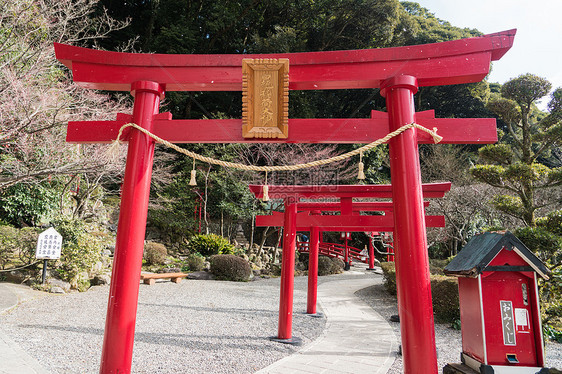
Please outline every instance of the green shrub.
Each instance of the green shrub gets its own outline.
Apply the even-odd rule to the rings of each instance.
[[[218,255],[212,256],[210,260],[211,267],[211,271],[219,280],[238,281],[248,281],[251,274],[250,264],[243,258],[228,254],[223,255]]]
[[[562,331],[562,269],[556,266],[562,262],[562,210],[552,212],[545,217],[537,218],[537,227],[528,227],[520,228],[515,231],[515,235],[550,268],[552,272],[548,281],[540,281],[539,288],[543,326],[548,326],[554,331]]]
[[[388,292],[393,295],[396,295],[397,292],[396,287],[396,279],[395,262],[384,262],[380,264],[383,272],[384,285],[387,291]]]
[[[235,247],[225,238],[219,235],[212,234],[206,235],[197,234],[193,236],[190,240],[189,245],[189,249],[193,254],[193,252],[201,254],[205,257],[209,257],[214,255],[225,254],[233,254],[235,251]]]
[[[541,305],[541,311],[543,326],[549,326],[552,331],[558,331],[562,336],[562,268],[558,268],[553,270],[550,275],[550,279],[546,281],[540,281],[539,285],[539,289]]]
[[[18,226],[31,226],[38,225],[49,218],[58,207],[59,195],[56,189],[48,184],[29,185],[20,183],[7,188],[0,192],[0,219],[13,225]]]
[[[147,218],[148,224],[147,231],[155,231],[164,243],[169,244],[173,243],[177,246],[176,249],[178,253],[187,253],[188,248],[186,244],[193,233],[194,224],[192,211],[185,207],[181,211],[171,207],[163,209],[157,209],[149,208]],[[190,215],[185,214],[189,210]]]
[[[144,244],[143,258],[146,262],[147,265],[163,265],[167,257],[167,249],[163,244],[149,241]]]
[[[84,272],[89,272],[96,263],[101,260],[103,247],[98,237],[91,234],[87,231],[83,221],[63,218],[54,222],[54,227],[63,237],[61,256],[60,260],[57,264],[55,269],[61,279],[69,281],[73,288],[78,288],[80,283],[80,289],[85,289],[85,279],[80,278],[80,274]]]
[[[318,274],[319,276],[323,276],[332,274],[331,271],[332,267],[332,263],[330,258],[326,256],[319,256],[318,261]]]
[[[444,276],[432,275],[431,278],[431,286],[433,310],[435,321],[439,323],[451,323],[460,318],[459,299],[457,278]]]
[[[28,227],[20,229],[5,225],[1,225],[0,228],[0,269],[7,269],[27,265],[33,263],[35,260],[35,252],[40,229]]]
[[[430,275],[431,283],[432,301],[435,321],[441,323],[451,323],[460,318],[458,288],[456,277],[451,277],[436,275]],[[394,262],[380,263],[384,275],[384,284],[388,292],[393,295],[396,295],[396,274]]]
[[[1,225],[0,228],[0,269],[4,269],[15,266],[8,266],[8,264],[13,264],[17,257],[16,255],[17,249],[17,240],[18,230],[13,227],[5,225]]]
[[[333,274],[338,274],[342,273],[344,269],[345,263],[342,259],[338,258],[331,258],[332,264],[332,270]]]
[[[430,273],[434,275],[444,275],[443,271],[444,267],[448,265],[448,263],[452,260],[453,256],[449,258],[445,259],[429,259],[429,261]]]
[[[336,274],[342,273],[343,269],[343,262],[341,259],[326,257],[328,256],[319,256],[318,261],[318,275],[321,276]]]
[[[186,261],[186,264],[189,271],[199,271],[203,270],[204,266],[205,258],[201,255],[197,253],[193,253],[188,256],[188,257]]]
[[[544,262],[554,264],[562,262],[562,237],[542,227],[525,227],[515,230],[515,236],[520,240]]]
[[[549,213],[547,216],[538,218],[537,217],[536,222],[537,226],[541,227],[552,233],[562,237],[562,210],[557,210]]]

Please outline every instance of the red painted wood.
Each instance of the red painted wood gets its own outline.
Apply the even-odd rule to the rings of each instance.
[[[110,289],[100,369],[100,373],[130,373],[133,348],[138,295],[143,252],[154,149],[154,141],[140,132],[135,132],[130,139],[123,185],[114,259],[112,269],[112,280]],[[160,100],[163,91],[161,86],[153,82],[137,82],[132,86],[135,97],[133,113],[133,120],[144,128],[151,130],[153,115],[158,112]]]
[[[239,91],[242,87],[241,62],[243,58],[289,58],[291,66],[290,89],[303,90],[355,88],[377,88],[383,80],[398,75],[416,75],[420,86],[456,84],[480,81],[488,74],[490,62],[501,58],[512,45],[516,29],[478,37],[430,44],[381,49],[253,55],[183,55],[137,54],[94,50],[55,43],[55,52],[58,59],[73,71],[73,80],[84,87],[99,89],[128,91],[132,82],[149,79],[165,85],[167,91]]]
[[[367,212],[382,211],[393,211],[393,203],[390,201],[377,201],[375,202],[353,202],[352,208],[354,212],[363,211]],[[304,211],[302,210],[311,211],[315,210],[322,211],[341,211],[341,204],[337,202],[299,202],[297,206],[298,211]],[[424,207],[428,206],[430,202],[428,201],[424,201]]]
[[[537,354],[537,366],[541,367],[545,367],[545,357],[544,342],[542,324],[542,319],[540,309],[540,302],[538,288],[537,277],[537,273],[533,271],[532,276],[532,284],[534,287],[529,294],[529,299],[533,306],[532,309],[532,313],[530,317],[533,322],[534,334],[536,346]]]
[[[294,273],[295,261],[296,239],[296,216],[297,212],[295,203],[291,203],[289,199],[285,200],[284,228],[280,288],[279,321],[277,339],[292,339],[293,294],[294,286]]]
[[[73,71],[74,81],[87,88],[130,91],[137,94],[132,120],[169,140],[176,142],[240,142],[240,120],[203,122],[197,121],[172,121],[169,115],[156,113],[163,91],[240,91],[242,86],[241,58],[271,58],[286,57],[291,60],[290,90],[360,88],[377,88],[392,77],[415,76],[419,85],[440,85],[479,81],[488,73],[490,61],[499,59],[512,45],[515,29],[500,33],[450,42],[386,49],[269,55],[174,55],[130,54],[90,50],[55,43],[56,57]],[[134,328],[139,276],[140,235],[144,233],[152,160],[153,143],[139,132],[130,131],[123,136],[131,137],[118,233],[117,246],[121,251],[114,262],[114,281],[110,293],[101,372],[129,372]],[[368,143],[386,134],[388,117],[375,112],[370,120],[295,120],[288,139],[283,142]],[[392,127],[415,121],[427,127],[437,127],[448,143],[482,143],[495,141],[495,128],[489,120],[477,120],[473,123],[427,118],[421,112],[416,119],[412,105],[396,110],[391,98],[387,97]],[[434,341],[427,339],[426,309],[424,303],[414,302],[407,309],[414,305],[422,311],[411,310],[416,316],[410,320],[407,314],[401,313],[403,324],[413,331],[423,325],[419,340],[413,335],[403,334],[405,368],[408,373],[415,363],[423,373],[430,373],[428,363],[434,362]],[[291,339],[292,294],[294,265],[295,214],[286,213],[281,292],[279,338]],[[415,167],[400,183],[400,188],[413,188],[414,201],[408,200],[408,194],[398,197],[394,191],[397,216],[405,215],[404,222],[396,218],[396,230],[403,230],[402,224],[412,231],[411,237],[419,239],[418,228],[424,231],[420,183],[411,183],[411,176],[419,172],[411,157],[418,152],[410,145],[403,154],[405,164]],[[70,124],[68,139],[74,142],[108,142],[114,139],[120,124],[131,121],[131,117],[121,116],[117,120],[93,126],[94,122],[79,122]],[[418,131],[410,130],[393,144],[431,141],[427,134],[413,135]],[[419,291],[414,278],[401,278],[398,270],[399,295],[412,284],[413,296]],[[321,192],[293,192],[281,197],[334,196],[328,189]],[[345,195],[339,197],[370,197],[374,193],[382,197],[390,197],[385,189]],[[444,190],[426,192],[425,197],[442,197]],[[413,270],[422,264],[422,275],[427,265],[411,260]],[[416,256],[424,242],[420,241],[412,246]],[[296,213],[296,203],[287,204],[286,211]],[[418,340],[426,345],[418,351],[412,350]],[[399,117],[409,122],[397,121],[396,112],[401,113]],[[204,132],[198,130],[213,122]],[[403,208],[403,202],[414,208]],[[415,326],[414,320],[422,323]]]
[[[273,199],[279,199],[288,197],[299,198],[340,198],[344,197],[361,198],[392,198],[392,185],[384,185],[292,185],[288,186],[280,185],[269,185],[269,197]],[[424,198],[440,198],[444,196],[445,192],[449,191],[451,187],[451,182],[443,182],[439,183],[432,183],[422,184]],[[263,198],[262,185],[249,185],[249,188],[256,198]]]
[[[376,231],[392,232],[394,228],[393,213],[388,213],[383,216],[337,215],[311,215],[304,212],[302,213],[297,213],[297,231],[307,231],[311,227],[318,227],[325,231],[344,231],[353,232]],[[273,212],[273,215],[260,215],[256,216],[256,227],[263,227],[271,226],[276,227],[283,226],[284,222],[284,217],[282,212]],[[445,221],[443,216],[425,216],[425,222],[428,227],[445,227]]]
[[[508,365],[505,358],[507,353],[515,353],[521,366],[542,366],[542,342],[540,336],[540,331],[532,321],[540,321],[539,307],[536,302],[535,289],[535,279],[534,272],[498,272],[491,273],[485,271],[482,277],[482,295],[484,302],[484,317],[486,333],[486,343],[488,361],[490,365]],[[532,326],[526,329],[516,329],[516,346],[504,346],[503,341],[503,335],[501,324],[496,327],[495,323],[502,318],[499,306],[499,300],[505,300],[512,301],[514,308],[527,310]],[[503,248],[487,266],[501,266],[507,264],[511,266],[528,266],[527,262],[514,251]],[[528,305],[524,305],[521,289],[523,283],[527,288]]]
[[[154,134],[173,143],[327,143],[332,144],[369,143],[385,136],[389,133],[388,118],[378,118],[370,119],[289,119],[289,137],[285,139],[258,139],[242,137],[242,119],[183,120],[155,119]],[[492,118],[444,119],[421,116],[422,112],[417,116],[417,123],[430,129],[437,127],[439,136],[443,136],[442,144],[484,144],[495,143],[497,139],[496,120]],[[70,121],[67,130],[67,142],[76,143],[109,143],[116,139],[119,128],[124,124],[132,121],[123,115],[115,121]],[[434,142],[430,135],[424,132],[418,132],[418,143],[423,144],[433,144]],[[126,135],[120,140],[127,140]]]
[[[460,313],[461,321],[462,345],[462,351],[466,354],[482,363],[488,363],[485,360],[485,348],[483,319],[481,313],[481,297],[479,289],[479,278],[458,277]]]
[[[374,268],[375,261],[374,248],[371,238],[370,236],[369,239],[369,252],[368,250],[369,258],[369,270],[373,270]]]
[[[316,314],[317,310],[317,294],[318,272],[318,261],[319,251],[320,233],[318,227],[311,227],[310,230],[309,255],[308,268],[308,278],[307,301],[307,314]]]
[[[416,129],[410,129],[389,141],[389,152],[394,210],[394,231],[397,292],[402,340],[402,348],[404,363],[404,374],[437,374],[437,363],[428,255],[423,203],[423,198]],[[415,112],[413,95],[417,90],[416,77],[403,75],[385,81],[380,93],[385,96],[390,120],[390,130],[396,129],[415,120]]]
[[[537,348],[535,342],[535,333],[534,328],[528,328],[524,330],[516,329],[514,346],[505,345],[502,327],[502,316],[500,304],[500,300],[512,302],[513,309],[523,309],[527,311],[529,319],[533,318],[533,311],[536,307],[532,301],[534,297],[534,291],[533,277],[531,273],[509,272],[497,272],[482,278],[482,291],[486,339],[486,346],[488,365],[508,365],[506,354],[516,354],[520,366],[538,366]],[[522,284],[527,286],[529,303],[524,306],[522,294]],[[515,328],[515,319],[513,323]]]
[[[481,268],[477,278],[459,277],[459,295],[463,344],[463,353],[486,365],[496,365],[504,367],[513,366],[542,367],[544,363],[544,354],[540,310],[536,284],[536,271],[492,271]],[[514,249],[503,247],[489,263],[488,266],[528,266],[527,262]],[[511,302],[513,322],[512,326],[504,325],[508,319],[503,318],[501,301]],[[527,324],[523,323],[518,325],[515,318],[516,310],[527,313]],[[505,341],[502,325],[513,328],[512,332],[514,336],[511,341]],[[509,363],[506,358],[508,354],[514,354],[519,362],[517,364]],[[526,291],[526,300],[522,288],[524,284]]]

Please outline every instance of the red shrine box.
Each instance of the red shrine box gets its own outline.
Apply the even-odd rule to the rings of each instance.
[[[544,350],[537,284],[537,274],[546,280],[550,271],[526,246],[511,233],[485,233],[473,237],[444,270],[446,275],[458,276],[462,339],[462,350],[461,359],[464,364],[483,374],[496,373],[538,373],[544,365]]]

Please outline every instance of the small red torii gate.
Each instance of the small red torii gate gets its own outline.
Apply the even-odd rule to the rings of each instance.
[[[328,211],[336,211],[341,212],[341,202],[299,202],[297,208],[297,231],[306,231],[306,224],[301,224],[302,220],[308,219],[308,214],[302,214],[305,212],[309,212],[314,215],[319,212]],[[391,201],[378,201],[374,202],[353,202],[352,207],[353,212],[385,212],[385,215],[390,215],[393,209],[393,205]],[[264,215],[256,216],[256,226],[261,227],[274,226],[278,227],[283,226],[284,217],[282,212],[272,212],[272,215]],[[426,227],[445,227],[444,216],[429,216],[425,215]],[[369,243],[369,270],[373,270],[374,264],[374,250],[371,240]],[[381,227],[375,225],[383,222],[378,222],[374,225],[379,228],[376,230],[383,231],[391,227],[390,222]],[[366,226],[350,226],[349,231],[360,231]],[[346,231],[349,227],[335,227],[333,231]],[[429,205],[429,201],[424,201],[424,209]],[[394,261],[393,255],[389,261]],[[391,215],[389,221],[393,219]],[[331,231],[333,230],[322,230],[325,231]]]
[[[307,303],[307,314],[316,314],[319,245],[321,232],[325,231],[348,232],[383,231],[394,232],[393,203],[384,201],[361,202],[353,201],[353,198],[392,198],[392,185],[269,185],[268,190],[269,199],[284,199],[285,212],[274,212],[270,215],[256,215],[256,226],[284,226],[284,234],[282,260],[278,334],[276,340],[289,343],[301,341],[292,336],[292,325],[296,231],[310,231],[310,237]],[[430,183],[422,185],[422,195],[426,198],[442,198],[451,187],[450,181],[443,183]],[[445,221],[443,216],[424,216],[426,227],[445,227]],[[256,198],[263,198],[263,185],[250,185],[249,188]],[[340,202],[301,202],[302,198],[313,199],[338,198]],[[385,215],[360,215],[360,211],[383,211]],[[341,215],[321,215],[321,210],[339,211]],[[424,201],[424,207],[429,203]],[[293,204],[296,208],[289,208]]]
[[[415,122],[428,128],[437,127],[444,143],[492,143],[497,141],[495,119],[435,119],[432,111],[415,113],[413,97],[418,87],[479,82],[489,73],[490,62],[500,59],[512,46],[516,29],[478,37],[431,44],[382,49],[253,55],[173,55],[124,53],[94,50],[55,43],[56,58],[73,71],[73,80],[83,87],[103,90],[128,91],[135,97],[132,115],[120,114],[115,121],[78,121],[68,123],[67,141],[77,143],[107,143],[116,139],[120,127],[129,121],[173,143],[297,142],[302,143],[369,143],[404,125]],[[242,137],[242,120],[171,120],[171,113],[159,113],[160,102],[166,91],[242,91],[242,62],[244,58],[270,59],[287,58],[290,62],[289,90],[379,88],[386,101],[388,113],[374,112],[370,119],[288,119],[289,133],[287,139],[247,139]],[[411,128],[389,141],[396,249],[396,263],[405,373],[437,373],[437,368],[421,184],[417,145],[431,142],[430,136]],[[131,366],[142,256],[155,141],[141,132],[128,129],[121,138],[129,143],[123,186],[117,236],[100,369],[100,373],[130,373]],[[419,269],[415,275],[402,279],[410,267]],[[296,204],[289,204],[287,210],[296,209]]]

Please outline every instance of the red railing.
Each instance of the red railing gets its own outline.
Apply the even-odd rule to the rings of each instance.
[[[340,244],[336,243],[319,242],[319,255],[322,255],[330,257],[340,258],[345,261],[345,245]],[[361,262],[368,263],[368,255],[362,255],[360,249],[351,246],[347,246],[348,252],[348,256],[350,261],[355,260]],[[310,242],[297,242],[297,250],[301,253],[308,253]]]

